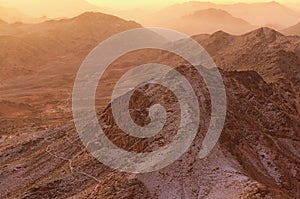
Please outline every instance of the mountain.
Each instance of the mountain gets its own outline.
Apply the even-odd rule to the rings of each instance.
[[[1,197],[59,198],[72,196],[78,198],[121,198],[125,196],[129,198],[151,198],[184,195],[189,198],[196,198],[205,196],[207,198],[221,198],[225,195],[231,198],[299,198],[299,182],[299,160],[299,127],[296,126],[300,116],[293,107],[293,103],[284,91],[268,84],[255,72],[224,72],[222,75],[226,86],[228,101],[228,114],[225,126],[219,144],[209,156],[203,160],[198,159],[198,152],[208,123],[204,123],[189,151],[173,164],[157,172],[131,175],[113,170],[99,163],[87,153],[79,139],[71,122],[56,129],[43,132],[33,137],[25,133],[20,135],[19,142],[14,141],[14,147],[8,147],[0,154],[0,159],[3,164],[1,169],[2,173],[0,190]],[[100,115],[100,122],[105,123],[107,135],[119,145],[125,147],[119,134],[108,106],[108,109]],[[210,99],[204,83],[197,74],[187,67],[182,67],[177,70],[182,72],[197,90],[199,99],[203,98]],[[132,108],[141,111],[138,107],[148,107],[148,94],[159,91],[159,89],[153,85],[146,88],[140,88],[140,93],[134,96],[135,104]],[[166,105],[167,110],[172,112],[171,121],[177,121],[179,117],[176,102],[170,100],[167,94],[163,92],[156,100]],[[202,118],[209,117],[209,109],[205,100],[201,109]],[[134,144],[135,150],[142,148],[147,148],[146,142],[141,141]],[[166,132],[172,132],[176,126],[167,123]],[[165,143],[157,136],[152,143],[161,144]],[[13,139],[6,140],[6,145],[12,145]],[[37,172],[27,172],[36,167]]]
[[[164,24],[159,24],[160,26],[170,28],[185,33],[189,35],[193,35],[201,33],[207,33],[211,34],[219,30],[222,30],[232,34],[242,34],[250,31],[256,28],[247,22],[241,19],[234,17],[227,12],[222,10],[216,9],[212,9],[200,10],[190,15],[186,15],[177,19],[168,21]]]
[[[297,23],[297,24],[288,28],[281,30],[282,33],[288,35],[300,35],[300,23]]]
[[[298,22],[300,17],[300,13],[299,11],[295,11],[281,4],[274,1],[270,2],[264,3],[258,3],[248,4],[244,3],[229,5],[222,6],[224,10],[228,11],[230,13],[234,16],[239,17],[255,25],[265,26],[267,24],[276,24],[285,27],[292,25]]]
[[[5,21],[0,19],[0,36],[11,35],[18,34],[16,33],[22,32],[16,28],[15,25],[19,23],[15,23],[14,25],[9,24]]]
[[[1,152],[0,159],[2,163],[1,167],[0,196],[4,198],[39,198],[64,198],[68,197],[81,198],[169,198],[175,196],[183,196],[187,198],[235,198],[285,198],[290,199],[299,197],[299,155],[300,145],[299,134],[300,130],[299,121],[300,117],[297,102],[299,95],[291,95],[289,91],[293,85],[282,83],[286,87],[279,87],[268,83],[257,73],[253,71],[221,71],[226,89],[228,106],[227,117],[224,129],[218,144],[209,156],[202,160],[198,159],[198,153],[209,123],[211,115],[209,94],[203,80],[194,68],[187,65],[181,65],[175,69],[186,77],[195,91],[200,105],[200,111],[202,116],[201,127],[190,149],[174,163],[159,171],[143,174],[129,174],[111,169],[98,162],[84,148],[71,121],[52,129],[30,133],[22,133],[18,135],[2,135],[6,146]],[[152,105],[158,103],[163,104],[168,114],[168,119],[162,132],[150,139],[134,139],[121,131],[117,126],[113,118],[110,105],[103,111],[98,113],[99,122],[112,142],[121,148],[138,152],[153,150],[153,146],[162,146],[168,143],[178,128],[180,117],[180,108],[172,93],[162,87],[149,83],[139,87],[131,99],[131,117],[136,122],[148,120],[148,108]],[[122,64],[126,65],[136,63],[133,57]],[[223,36],[219,33],[213,37]],[[251,53],[245,56],[253,57]],[[172,78],[171,71],[168,78]],[[165,61],[174,61],[172,58]]]
[[[153,15],[148,15],[143,18],[136,19],[144,25],[148,26],[152,26],[162,21],[166,22],[172,20],[179,18],[186,15],[190,15],[195,12],[199,10],[210,9],[210,8],[219,9],[223,10],[229,13],[233,16],[244,20],[251,24],[258,26],[265,26],[268,24],[273,24],[277,27],[278,25],[281,29],[292,25],[298,22],[300,17],[300,12],[291,9],[280,4],[275,2],[259,3],[249,3],[227,4],[217,4],[206,2],[190,1],[192,2],[188,2],[179,4],[175,4],[162,10],[152,14]]]
[[[31,17],[25,14],[14,8],[10,8],[2,7],[0,5],[0,19],[1,19],[9,23],[13,23],[18,21],[27,20],[31,18]]]
[[[78,17],[56,21],[51,21],[40,24],[28,35],[35,34],[35,38],[44,44],[43,33],[47,39],[55,37],[59,40],[52,48],[46,43],[48,51],[34,47],[20,45],[24,38],[6,37],[6,41],[10,46],[7,57],[12,61],[16,58],[11,56],[11,51],[21,52],[30,55],[17,64],[43,60],[44,55],[58,49],[60,57],[67,56],[68,60],[55,57],[49,64],[60,76],[49,74],[49,70],[23,78],[18,77],[4,82],[0,90],[1,111],[0,118],[0,145],[1,149],[0,160],[0,198],[7,198],[125,198],[169,198],[175,196],[181,196],[187,198],[260,198],[299,198],[299,156],[300,109],[299,100],[299,63],[299,36],[285,36],[269,28],[261,28],[243,35],[236,36],[220,31],[213,34],[198,35],[193,37],[207,49],[220,68],[226,90],[228,108],[224,130],[218,144],[209,156],[202,161],[197,156],[211,117],[210,96],[203,80],[193,68],[176,56],[151,50],[132,53],[111,66],[116,68],[106,80],[104,86],[107,90],[100,90],[103,99],[110,96],[109,88],[113,87],[118,75],[127,71],[131,67],[158,59],[161,63],[170,64],[190,82],[200,103],[201,127],[189,151],[174,163],[159,171],[143,174],[129,174],[110,169],[97,161],[86,150],[79,139],[72,120],[71,96],[75,73],[83,57],[77,55],[77,43],[64,48],[78,38],[95,45],[99,29],[94,30],[91,18],[97,18],[95,23],[106,24],[107,29],[114,33],[116,25],[109,26],[109,20],[123,24],[124,29],[139,25],[110,16],[93,13],[86,13]],[[106,134],[114,143],[122,148],[136,152],[151,150],[156,146],[161,146],[169,142],[178,125],[176,121],[180,119],[180,107],[169,91],[150,82],[138,88],[131,98],[131,115],[133,120],[142,125],[148,121],[148,107],[159,102],[167,109],[168,117],[163,132],[150,139],[137,139],[124,135],[116,125],[109,104],[103,104],[104,109],[98,112],[99,123],[105,127]],[[64,70],[64,65],[73,65],[73,75],[68,75],[68,71]],[[85,34],[85,28],[89,28],[90,34]],[[107,24],[100,20],[106,17]],[[189,46],[179,46],[187,50]],[[88,47],[81,43],[83,49]]]
[[[99,43],[103,40],[116,33],[133,28],[142,27],[138,24],[131,21],[127,21],[117,17],[100,13],[87,12],[76,17],[70,19],[52,20],[36,24],[15,24],[7,25],[5,32],[1,32],[2,29],[0,28],[0,52],[1,71],[0,75],[1,79],[6,78],[14,77],[19,75],[31,73],[51,66],[52,65],[63,65],[71,57],[78,57],[74,62],[79,62]],[[11,31],[11,34],[8,34],[8,27]]]
[[[0,75],[4,74],[0,80],[0,198],[131,198],[135,199],[148,198],[260,198],[290,199],[299,198],[300,148],[300,103],[300,76],[300,59],[299,36],[286,36],[268,28],[261,28],[242,35],[236,36],[220,31],[213,34],[203,34],[192,37],[210,52],[220,70],[226,88],[227,104],[227,114],[224,129],[217,145],[209,156],[202,160],[197,157],[211,117],[210,96],[202,77],[184,60],[175,54],[149,49],[143,51],[133,52],[123,56],[110,66],[96,95],[97,112],[99,122],[112,142],[122,148],[134,153],[154,150],[168,144],[173,138],[179,127],[182,112],[174,94],[164,87],[148,82],[137,88],[130,100],[130,114],[134,122],[143,126],[149,121],[149,107],[158,103],[165,107],[167,114],[166,124],[161,133],[149,139],[136,139],[123,133],[117,126],[112,115],[110,101],[111,91],[119,77],[133,67],[153,61],[171,66],[185,77],[195,91],[199,104],[201,118],[197,136],[188,151],[176,161],[162,170],[144,174],[130,174],[111,169],[99,162],[89,154],[78,137],[72,116],[72,90],[78,68],[87,54],[99,43],[111,35],[121,31],[142,26],[134,22],[99,13],[86,13],[70,19],[52,20],[37,24],[3,24],[19,31],[10,34],[0,36]],[[179,42],[175,44],[183,48],[188,52],[190,48]],[[164,78],[172,78],[172,70]],[[203,70],[209,74],[209,69]]]
[[[224,32],[220,31],[210,35],[199,35],[194,37],[210,54],[214,59],[218,66],[227,71],[244,71],[253,70],[257,72],[268,82],[273,82],[279,79],[294,79],[291,77],[300,78],[300,65],[299,60],[295,52],[295,50],[300,43],[299,36],[285,36],[275,30],[268,28],[260,28],[258,29],[243,35],[238,36],[234,36]]]
[[[76,16],[84,12],[92,11],[97,12],[104,12],[105,10],[87,2],[88,1],[82,0],[66,0],[62,1],[58,0],[53,0],[49,3],[45,4],[45,2],[36,0],[27,0],[26,3],[19,1],[7,2],[8,5],[17,9],[24,13],[28,14],[29,15],[33,17],[31,18],[37,18],[42,16],[46,16],[50,18],[72,17]]]

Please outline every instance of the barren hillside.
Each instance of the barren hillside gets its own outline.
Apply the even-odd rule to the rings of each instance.
[[[261,28],[243,35],[235,36],[220,31],[210,35],[199,35],[192,37],[206,48],[220,69],[226,89],[228,110],[224,129],[217,145],[209,156],[203,160],[198,159],[198,153],[209,123],[211,111],[209,94],[204,81],[186,61],[179,57],[153,49],[126,54],[110,66],[102,85],[98,91],[96,100],[99,123],[104,126],[107,137],[121,148],[138,152],[154,150],[171,141],[177,129],[180,111],[178,102],[173,94],[165,88],[149,82],[135,91],[130,102],[132,120],[142,126],[149,122],[148,109],[153,104],[160,103],[167,109],[168,119],[161,133],[151,139],[140,139],[131,137],[121,131],[117,126],[112,115],[109,100],[113,86],[120,75],[134,66],[156,60],[160,63],[171,65],[188,79],[196,93],[198,99],[201,118],[197,136],[189,150],[178,160],[162,170],[145,174],[127,174],[110,169],[93,158],[85,149],[76,132],[72,118],[71,105],[72,88],[78,68],[85,57],[99,42],[120,31],[141,27],[136,22],[129,22],[113,16],[96,13],[86,13],[74,18],[50,21],[34,25],[19,24],[15,33],[0,37],[0,55],[1,69],[0,96],[0,198],[173,198],[295,198],[299,198],[300,180],[300,122],[300,85],[300,63],[299,36],[285,36],[271,29]],[[164,78],[172,78],[171,72]],[[175,45],[181,45],[180,41]]]

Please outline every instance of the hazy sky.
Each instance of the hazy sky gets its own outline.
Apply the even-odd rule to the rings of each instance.
[[[147,1],[139,0],[86,0],[89,2],[98,5],[109,7],[119,6],[123,6],[124,8],[129,7],[144,7],[144,5],[158,5],[162,6],[170,4],[187,2],[191,0],[151,0]],[[212,0],[208,2],[219,3],[235,3],[244,2],[248,3],[259,2],[269,2],[272,0]],[[298,0],[277,0],[277,2],[287,4],[300,4]],[[204,1],[202,2],[207,2],[208,0]]]
[[[168,5],[179,3],[187,2],[190,0],[0,0],[0,6],[16,8],[27,15],[36,17],[39,16],[47,16],[51,18],[57,17],[70,16],[74,16],[85,11],[90,10],[95,10],[95,4],[102,9],[96,10],[97,11],[103,11],[103,12],[114,10],[128,10],[136,8],[150,9],[152,10],[157,9],[157,10]],[[232,3],[245,2],[249,3],[258,2],[270,2],[270,0],[212,0],[209,2],[218,3]],[[283,3],[288,5],[293,8],[300,10],[300,0],[277,0],[277,2]],[[296,6],[290,6],[294,4]],[[207,2],[207,0],[203,2]]]
[[[73,0],[74,2],[85,1],[98,5],[102,7],[115,7],[115,6],[127,8],[141,7],[145,7],[145,5],[153,5],[162,6],[170,4],[187,2],[190,0]],[[21,5],[26,7],[26,3],[29,2],[31,3],[35,1],[40,3],[44,1],[45,2],[47,2],[46,0],[0,0],[0,5],[7,6],[13,6],[17,7]],[[212,0],[209,2],[220,3],[233,3],[244,2],[248,3],[259,2],[269,2],[272,0]],[[298,0],[275,0],[278,2],[288,4],[300,4]],[[61,3],[65,2],[69,3],[71,1],[67,0],[60,0]],[[49,3],[42,3],[46,5],[45,6],[53,1],[54,0],[48,0],[48,2]],[[205,0],[202,2],[206,2],[210,0]]]

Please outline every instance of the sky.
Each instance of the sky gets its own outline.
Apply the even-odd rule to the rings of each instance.
[[[87,1],[90,3],[103,7],[115,7],[115,6],[127,8],[145,7],[145,5],[153,5],[162,6],[169,5],[177,3],[181,3],[191,1],[189,0],[74,0],[74,2],[83,1]],[[0,0],[0,5],[4,6],[8,5],[9,6],[17,7],[21,5],[26,7],[26,3],[29,2],[39,1],[40,2],[44,1],[45,2],[45,0]],[[248,3],[259,2],[269,2],[272,0],[210,0],[210,2],[217,3],[235,3],[244,2]],[[276,0],[277,2],[287,4],[300,4],[298,0]],[[61,3],[65,1],[69,3],[71,1],[67,0],[61,0]],[[209,0],[205,0],[202,2],[206,2]],[[49,4],[51,1],[53,0],[49,0]],[[46,7],[46,3],[43,4],[45,4]]]
[[[145,7],[145,5],[158,5],[162,6],[169,5],[176,3],[181,3],[191,1],[189,0],[150,0],[146,1],[140,0],[85,0],[96,5],[98,5],[108,7],[123,6],[124,8],[133,7]],[[272,0],[212,0],[208,2],[219,3],[238,3],[243,2],[247,3],[262,2],[269,2]],[[295,4],[300,4],[298,0],[276,0],[276,2],[292,5]],[[204,1],[202,2],[207,2],[208,0]]]
[[[147,10],[158,10],[169,5],[180,3],[188,2],[190,0],[0,0],[0,6],[8,7],[17,9],[23,13],[29,16],[36,17],[46,16],[52,18],[67,16],[74,16],[85,11],[89,10],[112,13],[109,11],[127,10],[131,10],[137,8],[141,8]],[[218,3],[225,3],[223,4],[245,2],[249,3],[258,2],[270,2],[270,0],[212,0],[209,2]],[[297,10],[300,10],[300,0],[277,0],[277,2],[287,4],[291,7]],[[101,8],[99,10],[95,10],[96,6],[96,5]],[[293,4],[298,5],[296,6],[292,6]]]

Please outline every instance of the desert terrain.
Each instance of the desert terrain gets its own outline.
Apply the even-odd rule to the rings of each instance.
[[[160,198],[206,198],[211,199],[222,198],[288,198],[295,199],[300,198],[300,48],[299,24],[299,13],[274,2],[266,4],[271,12],[279,12],[283,17],[278,25],[260,9],[262,4],[217,5],[219,4],[190,2],[174,5],[156,13],[159,17],[170,16],[170,12],[177,13],[165,21],[160,20],[161,26],[167,26],[188,34],[206,49],[220,70],[226,90],[227,102],[227,112],[225,125],[218,143],[208,157],[202,160],[197,157],[210,120],[211,108],[208,90],[203,79],[187,61],[171,53],[153,49],[141,50],[125,54],[109,66],[97,90],[96,101],[97,116],[101,125],[105,126],[105,134],[114,144],[127,151],[143,152],[154,150],[171,141],[178,127],[180,108],[174,95],[168,89],[150,82],[143,86],[137,87],[130,101],[130,113],[134,122],[144,127],[149,121],[149,107],[159,102],[166,108],[168,118],[162,132],[153,138],[145,139],[134,138],[123,133],[114,120],[111,109],[110,99],[112,89],[122,74],[134,67],[155,60],[159,63],[168,65],[186,77],[195,91],[199,104],[201,119],[197,135],[191,147],[174,163],[158,171],[142,174],[131,174],[112,169],[95,159],[85,148],[77,134],[72,115],[72,95],[74,83],[78,69],[85,58],[98,44],[116,33],[142,27],[146,24],[159,23],[140,17],[128,20],[112,15],[98,12],[87,12],[71,17],[39,20],[34,23],[20,22],[10,22],[21,17],[22,13],[0,21],[0,198]],[[245,10],[256,13],[257,18],[248,18],[244,16]],[[199,20],[212,25],[196,26]],[[125,18],[128,13],[122,12]],[[271,25],[279,28],[270,28]]]

